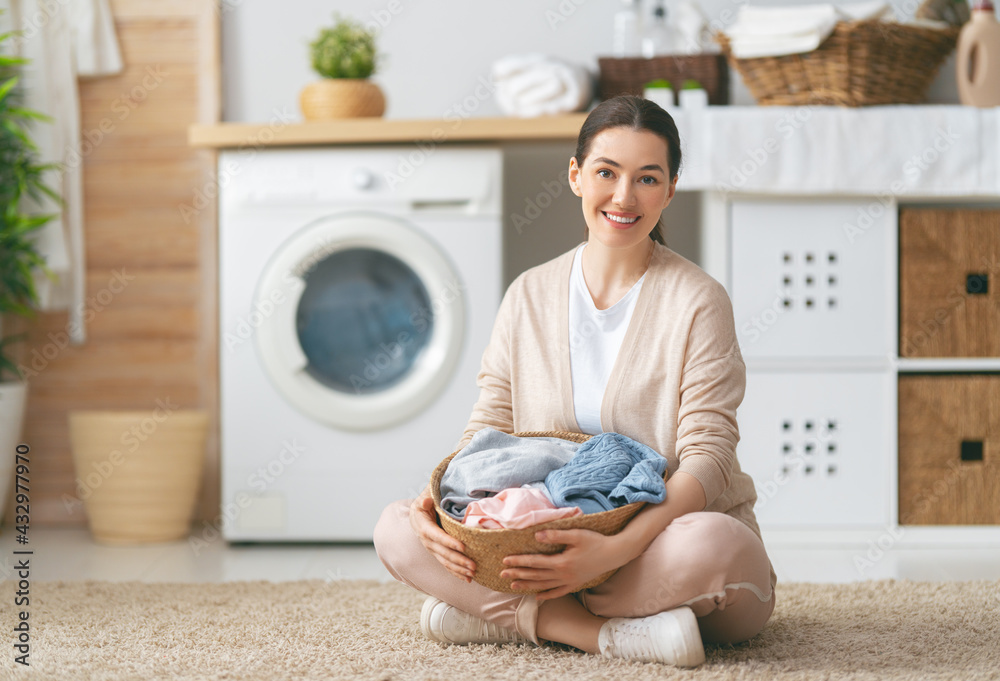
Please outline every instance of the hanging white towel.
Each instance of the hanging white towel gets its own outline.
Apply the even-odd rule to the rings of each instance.
[[[59,215],[38,231],[36,242],[39,250],[55,276],[54,280],[40,275],[35,278],[42,310],[69,309],[68,335],[75,345],[86,339],[84,320],[86,271],[83,232],[83,204],[80,111],[77,76],[98,76],[120,72],[123,67],[111,13],[106,0],[61,0],[57,4],[33,0],[13,0],[9,20],[11,26],[23,34],[16,42],[19,55],[31,60],[24,70],[22,82],[26,106],[50,116],[53,122],[35,124],[31,134],[38,145],[41,162],[62,163],[63,171],[51,171],[45,175],[45,182],[63,197],[63,206],[47,200],[32,208]]]
[[[123,65],[112,16],[106,0],[74,0],[68,6],[71,18],[71,27],[77,74],[81,77],[88,77],[115,74],[122,71]]]

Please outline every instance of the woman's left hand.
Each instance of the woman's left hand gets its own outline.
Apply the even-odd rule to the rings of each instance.
[[[525,554],[508,556],[502,561],[506,567],[500,574],[501,578],[512,579],[512,588],[516,590],[539,590],[536,596],[539,601],[557,598],[577,590],[579,586],[624,564],[627,560],[614,536],[607,536],[590,530],[575,529],[571,530],[547,530],[536,532],[536,541],[549,544],[566,544],[565,550],[557,554]]]

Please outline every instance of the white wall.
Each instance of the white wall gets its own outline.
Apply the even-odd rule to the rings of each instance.
[[[538,51],[587,65],[596,73],[597,57],[611,53],[611,22],[619,0],[339,0],[334,4],[313,0],[223,0],[223,62],[224,120],[262,122],[272,119],[276,109],[298,115],[297,97],[303,86],[317,77],[309,67],[308,44],[320,27],[331,24],[333,10],[366,22],[383,23],[377,43],[384,59],[375,78],[387,95],[386,118],[440,118],[446,116],[500,116],[499,108],[483,87],[493,61],[507,54]],[[505,144],[504,247],[505,284],[523,270],[567,250],[584,237],[579,202],[562,179],[575,144],[569,143]],[[700,213],[697,195],[680,192],[664,216],[668,245],[697,263]],[[721,26],[732,24],[740,0],[702,0],[701,7],[708,18]],[[957,102],[952,61],[948,61],[930,94],[933,101]],[[533,216],[531,205],[543,193],[553,200],[527,225],[515,225],[514,215]],[[734,72],[733,103],[754,103]],[[918,0],[892,0],[900,15],[912,15]],[[804,4],[805,0],[771,0],[763,4]]]
[[[382,23],[377,44],[385,59],[374,80],[382,85],[388,99],[386,118],[434,118],[451,112],[476,116],[492,116],[501,114],[492,98],[477,99],[475,94],[480,78],[487,78],[493,60],[511,53],[542,52],[590,66],[596,72],[596,57],[610,54],[612,17],[618,6],[618,0],[348,0],[222,0],[224,119],[231,121],[267,121],[279,107],[298,113],[297,100],[300,89],[316,77],[309,68],[308,44],[320,27],[331,24],[334,10],[364,22]],[[719,26],[730,25],[742,0],[701,0],[702,12]],[[933,102],[957,102],[953,58],[944,67],[930,94]],[[894,0],[890,2],[901,16],[911,16],[919,0]],[[752,99],[740,82],[734,82],[734,104],[751,104]],[[760,5],[807,5],[815,0],[764,0]]]

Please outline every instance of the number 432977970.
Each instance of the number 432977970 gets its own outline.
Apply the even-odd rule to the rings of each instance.
[[[29,477],[28,458],[19,451],[16,455],[15,514],[15,532],[26,537],[21,542],[26,543],[29,519]]]

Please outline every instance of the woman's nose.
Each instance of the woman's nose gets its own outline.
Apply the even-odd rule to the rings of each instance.
[[[613,202],[624,209],[628,209],[633,205],[634,197],[634,192],[630,181],[620,181],[617,186],[613,198]]]

